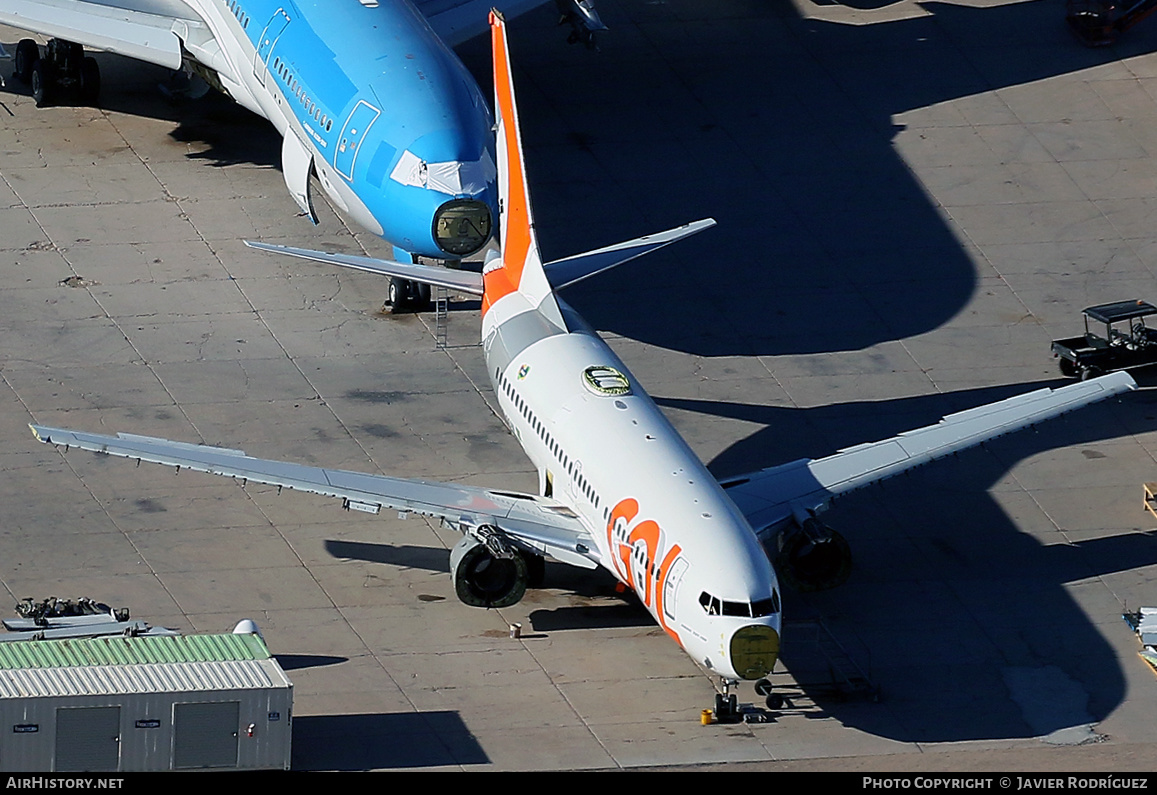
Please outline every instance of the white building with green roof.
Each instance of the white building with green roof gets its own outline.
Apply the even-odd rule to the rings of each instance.
[[[288,769],[290,764],[293,685],[257,634],[121,637],[0,642],[0,771],[74,772],[221,768],[228,769]]]

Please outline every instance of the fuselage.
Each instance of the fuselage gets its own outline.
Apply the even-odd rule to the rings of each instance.
[[[187,64],[247,108],[269,119],[283,136],[294,135],[306,147],[320,183],[335,203],[360,225],[410,254],[444,259],[465,256],[484,245],[496,210],[492,116],[471,75],[408,1],[393,0],[368,7],[354,0],[188,0],[212,29],[213,39],[199,48],[195,30],[183,39],[193,57]],[[302,180],[308,180],[308,163],[304,164]]]
[[[780,601],[775,573],[750,526],[704,466],[609,347],[570,309],[559,301],[566,328],[558,327],[516,293],[499,299],[483,317],[483,340],[490,379],[511,429],[538,470],[541,492],[569,506],[591,529],[604,564],[619,581],[632,588],[661,627],[695,659],[725,678],[756,679],[769,675],[779,652]]]

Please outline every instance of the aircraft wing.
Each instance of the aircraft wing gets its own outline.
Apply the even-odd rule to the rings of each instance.
[[[452,47],[489,31],[488,15],[491,9],[497,8],[506,19],[510,20],[545,3],[550,0],[413,0],[414,5],[422,12],[431,26],[443,41]]]
[[[947,416],[934,425],[906,432],[890,439],[855,446],[818,460],[804,459],[720,482],[758,533],[776,529],[779,523],[792,517],[800,518],[822,508],[833,498],[997,437],[1058,416],[1063,413],[1135,388],[1136,384],[1128,374],[1120,372],[1055,389],[1042,389]]]
[[[108,51],[174,69],[180,68],[182,62],[181,43],[174,31],[174,26],[186,30],[190,27],[204,28],[202,21],[188,5],[178,0],[0,0],[0,24],[81,44],[94,49]]]
[[[113,437],[42,426],[30,425],[38,441],[170,466],[287,488],[341,498],[348,509],[376,514],[383,508],[440,518],[464,531],[483,524],[494,524],[523,546],[569,564],[594,569],[599,559],[598,549],[589,531],[569,509],[557,502],[537,496],[491,490],[467,485],[412,480],[253,458],[239,450],[184,443],[123,433]]]
[[[292,256],[318,262],[382,275],[402,278],[451,289],[475,296],[482,296],[482,277],[479,273],[442,267],[341,254],[337,254],[245,240],[245,245],[255,249]]]

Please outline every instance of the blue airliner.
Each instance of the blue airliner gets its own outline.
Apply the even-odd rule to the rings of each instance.
[[[395,260],[412,263],[419,257],[453,261],[479,251],[488,241],[497,212],[492,114],[476,83],[450,47],[486,30],[488,9],[495,5],[511,16],[539,5],[541,0],[199,0],[0,0],[0,23],[51,37],[44,48],[29,38],[17,43],[14,74],[29,84],[38,107],[70,93],[95,104],[101,79],[95,59],[84,56],[84,47],[112,52],[185,72],[196,86],[210,86],[271,121],[283,137],[282,164],[286,186],[303,213],[316,223],[309,178],[312,172],[333,203],[355,222],[395,245]],[[555,0],[582,40],[601,25],[587,0]]]

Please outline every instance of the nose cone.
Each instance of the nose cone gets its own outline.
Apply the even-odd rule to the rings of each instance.
[[[755,680],[768,676],[772,671],[778,658],[780,643],[779,633],[773,627],[761,624],[743,626],[732,636],[729,652],[732,667],[738,677],[745,680]]]
[[[483,202],[471,199],[455,199],[441,206],[434,215],[434,239],[438,247],[452,257],[464,257],[474,253],[481,249],[490,238],[492,225],[492,215],[489,207]]]
[[[421,136],[395,158],[394,165],[382,183],[375,214],[381,222],[384,237],[410,252],[440,258],[468,256],[481,248],[488,240],[496,210],[496,168],[487,136],[473,135],[469,129],[456,130],[440,129]]]
[[[365,205],[384,239],[412,254],[441,259],[465,256],[483,247],[498,211],[492,116],[472,77],[454,54],[438,41],[422,17],[407,4],[385,4],[381,30],[392,31],[377,44],[382,54],[366,67],[374,73],[368,81],[367,102],[381,111],[367,131],[366,153],[356,159],[354,188]],[[408,37],[397,32],[398,27],[409,28]]]

